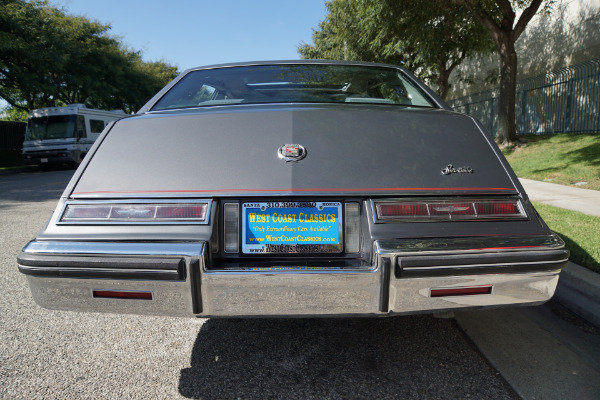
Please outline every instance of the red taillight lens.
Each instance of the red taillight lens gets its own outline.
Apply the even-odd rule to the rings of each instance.
[[[445,199],[436,201],[425,199],[421,201],[386,200],[386,201],[374,201],[376,211],[377,219],[382,221],[389,220],[420,220],[424,221],[435,220],[467,220],[488,219],[492,218],[497,219],[518,219],[527,218],[518,199],[498,200],[487,199],[483,200],[465,200],[457,201]]]
[[[77,204],[73,203],[67,204],[59,222],[67,223],[72,222],[76,223],[95,222],[117,223],[120,222],[165,222],[178,221],[185,222],[189,221],[194,222],[205,222],[208,208],[208,203],[131,203],[98,204],[96,205],[90,203],[84,204]]]
[[[106,219],[109,217],[111,210],[111,206],[86,206],[83,205],[75,207],[67,207],[63,213],[62,220],[87,219],[93,220],[96,219]]]
[[[517,214],[521,213],[519,207],[518,202],[514,201],[494,202],[489,201],[487,202],[479,202],[475,203],[475,206],[479,215],[506,215]]]
[[[181,206],[177,205],[169,205],[167,206],[158,206],[156,216],[157,219],[199,219],[204,220],[206,211],[206,205],[185,205]]]
[[[377,205],[377,211],[378,215],[382,218],[394,218],[392,217],[408,218],[425,217],[429,216],[428,210],[426,204],[418,203],[385,203]]]

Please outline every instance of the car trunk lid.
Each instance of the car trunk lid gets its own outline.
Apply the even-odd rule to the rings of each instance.
[[[381,196],[515,194],[517,190],[489,141],[469,117],[439,109],[353,104],[349,105],[278,105],[213,107],[186,111],[158,113],[132,117],[116,123],[92,157],[70,196],[75,198],[261,196],[301,195],[312,196],[337,196],[344,195]],[[306,148],[306,157],[298,162],[286,161],[278,156],[278,149],[287,144],[297,144]]]

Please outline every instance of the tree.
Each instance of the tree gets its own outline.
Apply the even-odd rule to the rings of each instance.
[[[13,107],[8,106],[3,109],[0,109],[0,120],[8,121],[23,122],[27,122],[28,114],[26,111],[17,109]]]
[[[515,43],[524,31],[527,25],[539,9],[544,0],[483,0],[452,0],[454,4],[464,5],[474,12],[481,25],[486,28],[495,45],[499,60],[500,68],[500,91],[498,109],[498,129],[496,141],[505,144],[516,141],[516,124],[515,115],[517,68],[517,54],[515,48]],[[523,10],[515,25],[516,15],[513,5]],[[548,12],[553,1],[547,1],[544,10]]]
[[[111,109],[122,109],[127,112],[136,111],[155,93],[177,75],[177,68],[162,61],[152,62],[143,62],[141,53],[127,49],[119,40],[109,35],[110,26],[82,17],[68,15],[61,10],[51,6],[46,0],[3,0],[0,6],[0,96],[14,108],[23,110],[76,103],[83,103],[91,107]]]
[[[302,58],[307,59],[320,59],[343,60],[347,60],[348,58],[347,49],[344,44],[344,40],[341,34],[337,32],[331,21],[331,12],[324,21],[319,22],[319,28],[313,31],[312,39],[313,38],[314,45],[311,45],[304,43],[298,47],[298,51]]]
[[[55,20],[52,9],[45,7],[45,3],[38,1],[29,3],[19,0],[5,0],[0,7],[0,96],[15,108],[25,109],[29,107],[52,105],[54,89],[49,76],[44,74],[39,71],[56,71],[61,61],[56,40],[58,25],[52,24]]]
[[[428,0],[426,8],[421,0],[332,0],[326,4],[329,12],[326,18],[313,33],[314,46],[303,44],[298,49],[303,58],[355,59],[355,60],[384,62],[394,64],[404,64],[420,77],[436,85],[441,98],[446,97],[450,88],[449,81],[450,74],[464,59],[477,53],[491,51],[492,45],[485,30],[475,19],[473,12],[465,6],[451,4],[443,0]]]
[[[124,70],[124,74],[121,80],[121,85],[118,89],[119,96],[115,98],[115,103],[105,105],[104,108],[121,109],[128,113],[135,112],[140,108],[161,89],[169,82],[175,78],[178,73],[176,68],[163,61],[147,62],[143,61],[139,53],[131,53],[131,65]]]

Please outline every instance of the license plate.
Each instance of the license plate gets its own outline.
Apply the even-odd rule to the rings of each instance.
[[[47,163],[48,161],[48,159],[46,158],[42,158],[41,161],[43,163]]]
[[[243,215],[242,222],[242,252],[246,254],[277,253],[342,253],[342,202],[254,202],[242,204]]]

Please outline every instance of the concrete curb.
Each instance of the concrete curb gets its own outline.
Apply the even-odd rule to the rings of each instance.
[[[576,314],[580,316],[599,328],[600,326],[600,274],[594,272],[571,262],[561,271],[554,298],[560,303]]]
[[[600,328],[600,274],[594,272],[571,262],[562,270],[554,297],[559,302],[573,312]],[[590,215],[600,216],[600,191],[572,187],[527,179],[519,178],[519,179],[530,199],[536,201],[558,207],[581,212]]]

